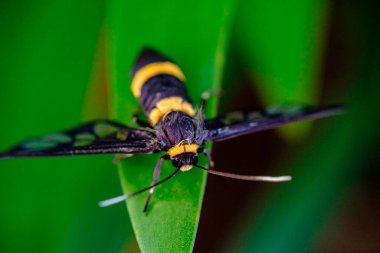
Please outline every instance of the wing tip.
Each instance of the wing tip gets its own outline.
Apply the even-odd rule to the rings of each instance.
[[[330,104],[332,105],[320,106],[322,107],[317,107],[316,110],[324,114],[320,117],[327,117],[332,116],[341,115],[347,112],[347,107],[343,104]]]
[[[1,153],[0,155],[0,159],[3,160],[9,159],[13,158],[13,156],[7,153]]]

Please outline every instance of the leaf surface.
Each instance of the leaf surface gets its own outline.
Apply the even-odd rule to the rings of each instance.
[[[187,79],[186,85],[192,99],[198,104],[202,92],[219,86],[222,74],[226,46],[228,41],[233,7],[233,2],[228,0],[218,1],[197,1],[185,2],[159,1],[129,2],[117,0],[112,0],[109,6],[109,37],[111,80],[112,86],[111,99],[114,103],[112,108],[114,117],[131,125],[131,115],[138,109],[138,104],[130,90],[130,78],[129,73],[139,52],[145,47],[151,47],[161,52],[176,62],[182,69]],[[156,188],[147,215],[142,213],[147,194],[142,194],[127,201],[128,209],[139,246],[142,252],[191,252],[193,247],[200,214],[206,179],[206,175],[201,170],[193,169],[189,172],[181,173],[163,185]],[[121,162],[120,169],[121,180],[125,193],[131,193],[151,184],[154,167],[160,155],[142,155],[126,159]],[[169,162],[164,162],[162,179],[174,169]],[[208,104],[209,110],[208,116],[215,115],[215,99]]]

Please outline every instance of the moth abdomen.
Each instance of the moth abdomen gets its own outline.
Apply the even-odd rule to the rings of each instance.
[[[152,125],[156,125],[166,113],[173,111],[181,111],[190,116],[194,116],[195,110],[184,85],[185,77],[182,71],[177,65],[167,58],[155,51],[150,49],[145,49],[136,62],[136,65],[132,72],[132,83],[131,88],[134,95],[139,101],[143,108]]]

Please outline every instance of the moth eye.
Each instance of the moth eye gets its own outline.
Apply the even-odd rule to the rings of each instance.
[[[198,162],[198,156],[194,155],[193,158],[193,164],[197,164]]]
[[[179,160],[177,159],[173,159],[172,161],[172,165],[175,167],[179,167]]]

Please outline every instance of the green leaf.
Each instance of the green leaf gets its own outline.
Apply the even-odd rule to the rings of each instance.
[[[130,90],[130,81],[129,73],[139,52],[146,46],[152,47],[173,59],[183,70],[187,78],[186,84],[191,97],[197,102],[202,92],[220,85],[224,61],[226,45],[228,41],[233,7],[233,2],[229,0],[219,1],[196,1],[186,2],[158,1],[130,2],[119,0],[112,0],[109,5],[109,18],[108,23],[111,77],[112,87],[111,98],[113,106],[114,117],[131,125],[131,114],[137,110],[138,105]],[[156,189],[147,216],[142,212],[147,195],[142,194],[127,201],[128,208],[132,223],[140,248],[144,252],[191,252],[193,247],[199,218],[206,179],[205,173],[193,168],[190,172],[179,174],[173,179]],[[152,179],[153,169],[159,157],[158,155],[143,155],[123,160],[120,170],[121,180],[125,193],[130,193],[149,185]],[[162,178],[174,169],[168,161],[164,166]],[[215,115],[216,100],[209,102],[210,115]]]
[[[347,211],[339,209],[341,203],[356,198],[363,201],[363,195],[351,196],[353,188],[361,188],[357,185],[360,178],[368,177],[366,169],[372,159],[378,158],[378,141],[374,137],[378,135],[378,100],[380,76],[378,69],[380,61],[379,37],[375,34],[379,27],[376,22],[378,14],[371,1],[345,3],[340,7],[345,19],[338,28],[339,32],[346,29],[353,29],[357,32],[351,34],[351,40],[359,42],[356,49],[361,52],[355,60],[355,68],[350,70],[349,81],[347,77],[339,80],[349,82],[350,87],[347,98],[347,114],[338,118],[326,120],[324,127],[320,133],[316,135],[303,151],[295,155],[298,159],[286,167],[293,171],[294,179],[292,183],[277,190],[265,197],[265,202],[249,212],[256,216],[244,219],[245,228],[236,234],[233,244],[228,252],[261,252],[265,253],[280,252],[316,252],[327,245],[319,245],[315,238],[320,236],[331,240],[330,236],[339,234],[341,228],[337,227],[335,218],[347,215]],[[344,246],[333,240],[335,246]]]
[[[321,63],[323,59],[324,40],[326,32],[326,22],[329,10],[329,5],[327,1],[308,0],[294,1],[270,0],[266,1],[240,1],[237,9],[238,13],[233,31],[233,49],[243,64],[244,69],[255,82],[254,88],[260,91],[261,98],[266,105],[293,103],[315,104],[318,100],[319,87],[321,70]],[[303,122],[290,127],[280,128],[287,138],[295,138],[304,136],[310,124]]]
[[[4,150],[24,139],[69,128],[79,124],[82,120],[83,106],[87,97],[87,91],[93,70],[93,62],[104,17],[104,1],[16,1],[1,1],[0,6],[0,28],[1,32],[0,49],[0,98],[1,102],[0,113],[0,151]],[[34,158],[0,160],[0,193],[2,205],[0,212],[0,252],[115,252],[120,250],[124,242],[128,238],[129,226],[121,206],[103,210],[96,205],[98,201],[116,194],[119,188],[116,168],[111,164],[112,157],[103,157],[90,156],[84,157]]]

